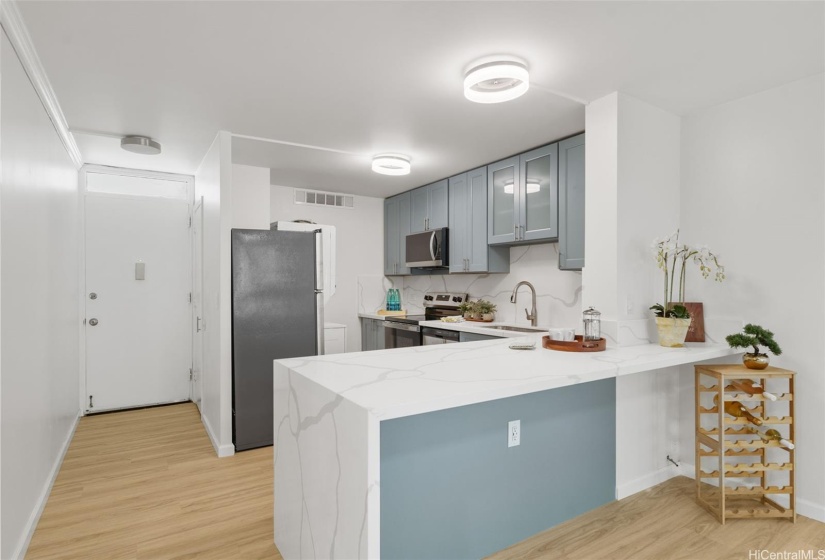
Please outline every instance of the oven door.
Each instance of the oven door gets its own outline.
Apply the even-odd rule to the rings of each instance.
[[[421,341],[420,326],[413,324],[397,322],[385,319],[383,322],[385,337],[385,349],[412,347],[421,345]]]

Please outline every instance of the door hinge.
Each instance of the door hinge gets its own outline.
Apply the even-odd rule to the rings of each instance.
[[[191,368],[189,368],[189,378],[191,382],[193,379],[193,369]]]
[[[188,219],[188,227],[191,228],[192,224],[192,216],[190,215]]]
[[[192,292],[190,292],[189,295],[189,303],[192,303]]]
[[[89,395],[89,409],[92,409],[93,407],[93,395]]]

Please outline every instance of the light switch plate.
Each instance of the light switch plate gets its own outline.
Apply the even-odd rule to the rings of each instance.
[[[135,265],[135,280],[145,280],[145,263],[141,262],[137,262]]]

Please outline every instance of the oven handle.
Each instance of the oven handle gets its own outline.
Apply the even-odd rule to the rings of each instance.
[[[420,326],[416,325],[407,324],[394,322],[385,320],[383,323],[384,328],[402,330],[410,332],[420,332]]]

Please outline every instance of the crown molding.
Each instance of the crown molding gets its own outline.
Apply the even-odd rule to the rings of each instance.
[[[70,132],[67,122],[58,101],[35,49],[30,36],[15,1],[9,0],[0,0],[0,24],[8,37],[23,67],[42,103],[59,136],[75,166],[79,169],[83,164],[82,156],[73,136]]]

